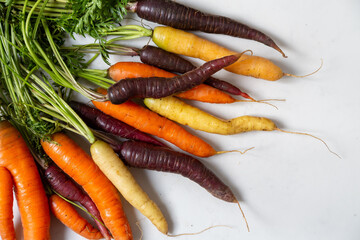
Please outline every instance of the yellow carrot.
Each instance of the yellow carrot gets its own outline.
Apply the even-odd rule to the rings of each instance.
[[[205,39],[199,37],[194,34],[169,27],[165,27],[161,26],[154,29],[152,39],[156,45],[165,50],[171,52],[196,58],[199,58],[205,61],[208,61],[222,57],[235,54],[236,53],[219,45]],[[265,58],[257,56],[251,56],[243,54],[237,62],[225,68],[227,70],[234,73],[272,81],[277,80],[288,74],[283,73],[281,69],[271,61]]]
[[[165,98],[156,99],[150,98],[144,99],[144,102],[147,107],[153,111],[165,117],[184,125],[187,125],[194,129],[212,133],[227,135],[250,131],[268,131],[277,130],[276,125],[269,119],[261,117],[247,116],[243,116],[228,120],[223,120],[190,105],[174,97],[167,97]]]
[[[187,125],[194,129],[217,134],[228,135],[251,131],[273,131],[275,130],[287,133],[310,136],[322,142],[330,152],[339,157],[341,157],[329,148],[325,141],[318,137],[307,133],[287,131],[278,128],[272,120],[263,117],[249,116],[242,116],[228,120],[223,120],[190,105],[174,97],[169,97],[157,99],[149,98],[144,99],[144,102],[147,107],[158,114],[184,125]]]

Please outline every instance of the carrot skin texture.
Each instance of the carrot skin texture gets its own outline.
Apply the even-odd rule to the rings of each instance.
[[[40,177],[36,164],[27,146],[20,133],[7,121],[0,122],[0,166],[6,168],[11,173],[15,188],[15,195],[18,203],[25,240],[43,240],[50,239],[50,235],[49,231],[50,225],[50,216],[48,202]]]
[[[60,197],[54,194],[55,195],[50,196],[49,200],[50,208],[55,217],[68,227],[78,234],[87,239],[99,239],[103,238],[102,234],[89,223],[82,217],[80,215],[74,208],[71,204],[67,202]]]
[[[162,78],[158,77],[146,78],[141,78],[127,79],[127,81],[120,81],[111,86],[108,90],[108,97],[111,102],[115,104],[120,104],[131,98],[136,97],[144,98],[148,97],[159,98],[171,95],[180,92],[188,90],[200,84],[213,74],[225,67],[235,62],[239,59],[240,55],[230,55],[207,62],[201,66],[185,74],[171,78]]]
[[[98,140],[91,146],[90,152],[95,162],[108,178],[114,185],[128,202],[137,209],[155,225],[160,232],[167,234],[168,232],[168,225],[159,207],[149,197],[142,189],[136,181],[130,172],[124,164],[108,144],[102,141]]]
[[[148,98],[144,100],[145,105],[150,109],[159,114],[165,117],[184,125],[187,125],[194,129],[217,134],[228,135],[251,131],[272,131],[277,129],[276,124],[269,119],[261,117],[249,116],[243,116],[228,120],[224,120],[216,117],[208,113],[190,105],[174,97],[169,97],[157,99]]]
[[[13,206],[13,182],[12,177],[9,171],[5,167],[0,167],[0,238],[3,240],[15,240],[16,236],[13,221],[13,214],[12,210]]]
[[[135,7],[135,11],[139,17],[150,21],[158,23],[178,29],[187,30],[197,30],[209,33],[223,34],[236,37],[253,40],[257,41],[275,49],[281,53],[284,57],[286,56],[270,37],[259,31],[251,28],[248,26],[226,17],[207,14],[200,11],[180,4],[173,1],[165,0],[138,0],[138,1]]]
[[[102,225],[102,221],[101,217],[100,213],[95,204],[88,195],[87,195],[73,182],[71,178],[66,175],[61,169],[54,164],[52,164],[46,169],[44,174],[46,178],[52,189],[63,196],[69,200],[78,202],[87,209],[88,212],[95,216],[95,222],[99,229],[102,235],[107,239],[111,239],[107,229]]]
[[[112,104],[110,101],[102,102],[93,101],[93,103],[99,110],[132,126],[142,131],[164,139],[187,152],[200,157],[207,157],[215,155],[216,153],[215,149],[210,145],[198,137],[193,135],[177,124],[145,108],[138,105],[131,101],[128,101],[119,105]],[[106,91],[99,89],[99,92],[106,93]]]
[[[236,202],[236,199],[230,188],[223,183],[217,176],[198,160],[188,155],[168,149],[163,147],[155,146],[145,143],[132,141],[122,142],[121,149],[118,153],[121,157],[129,166],[134,167],[167,172],[176,173],[188,178],[197,183],[204,188],[214,196],[228,202]]]
[[[157,145],[161,146],[165,146],[165,144],[150,136],[121,121],[110,116],[106,114],[95,108],[89,106],[85,104],[79,102],[71,101],[69,104],[86,123],[90,126],[95,129],[99,129],[117,136],[133,140],[137,140],[151,143]]]
[[[205,39],[199,37],[194,34],[169,27],[156,27],[153,32],[152,39],[157,46],[167,51],[182,55],[201,59],[205,61],[209,61],[214,59],[236,53],[219,45]],[[243,54],[237,62],[225,68],[227,70],[234,73],[247,76],[251,76],[255,78],[260,78],[265,80],[274,81],[278,80],[284,76],[284,74],[280,68],[268,59],[257,56],[251,56]]]
[[[148,45],[138,51],[140,59],[143,63],[158,67],[167,71],[181,73],[185,73],[192,70],[196,68],[193,64],[180,56],[175,54],[153,46]],[[211,77],[208,77],[204,82],[205,84],[234,95],[240,95],[244,97],[248,97],[241,90],[228,82]]]
[[[62,133],[56,133],[52,135],[52,140],[58,144],[42,141],[41,143],[45,152],[61,169],[83,187],[83,188],[94,202],[100,212],[102,219],[114,238],[114,239],[125,240],[133,239],[132,233],[126,216],[123,210],[120,197],[116,189],[96,165],[88,154],[82,149],[71,139],[66,135]]]

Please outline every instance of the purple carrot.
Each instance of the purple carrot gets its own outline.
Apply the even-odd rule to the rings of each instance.
[[[166,145],[151,136],[136,129],[119,120],[112,117],[104,113],[97,109],[91,107],[85,104],[79,102],[71,101],[69,104],[86,123],[92,128],[101,130],[105,132],[110,133],[114,135],[129,139],[142,141],[161,146],[165,146]]]
[[[204,13],[200,11],[169,0],[138,0],[137,2],[128,4],[128,9],[133,12],[134,12],[141,18],[154,22],[184,30],[197,30],[209,33],[223,34],[257,41],[273,48],[280,52],[285,58],[286,56],[283,52],[275,43],[272,39],[263,33],[250,27],[223,16],[217,16]]]
[[[184,73],[188,72],[196,68],[192,63],[178,55],[167,51],[157,47],[147,45],[141,49],[132,49],[137,52],[142,62],[171,72]],[[229,93],[235,95],[239,95],[245,98],[253,100],[247,93],[243,92],[235,86],[225,81],[221,80],[211,77],[210,77],[204,81],[204,83],[218,89]]]
[[[45,176],[52,189],[60,194],[64,197],[72,201],[78,202],[87,209],[87,211],[93,215],[96,218],[95,221],[99,229],[103,236],[107,239],[112,239],[108,231],[102,222],[100,214],[95,204],[88,195],[81,190],[72,180],[72,179],[65,174],[61,169],[54,164],[51,164],[45,171]]]
[[[160,146],[156,146],[142,142],[128,141],[122,143],[116,147],[121,158],[126,164],[132,167],[141,168],[166,172],[176,173],[188,178],[197,183],[208,191],[214,196],[222,200],[229,202],[238,202],[236,198],[228,186],[227,186],[210,170],[202,163],[198,160],[188,155],[165,148]]]
[[[96,136],[109,144],[118,155],[119,155],[126,165],[133,167],[180,174],[199,184],[201,186],[214,196],[222,200],[229,202],[237,203],[245,221],[249,232],[249,227],[244,213],[238,201],[229,187],[224,184],[216,175],[197,159],[185,154],[177,152],[165,147],[152,145],[147,143],[134,141],[120,142],[108,136],[102,134]]]
[[[108,99],[114,104],[120,104],[134,97],[147,98],[160,98],[175,94],[176,93],[188,90],[200,84],[213,74],[225,67],[237,61],[242,54],[235,54],[237,55],[232,55],[210,61],[195,69],[182,75],[171,78],[152,77],[148,78],[132,78],[125,81],[120,81],[111,86],[108,90]]]

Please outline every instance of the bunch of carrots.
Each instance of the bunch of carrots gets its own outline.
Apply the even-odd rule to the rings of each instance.
[[[266,45],[286,56],[279,46],[268,36],[243,24],[222,16],[213,16],[169,0],[145,0],[131,1],[123,0],[111,6],[104,0],[58,1],[47,0],[25,1],[16,0],[10,1],[0,0],[0,87],[2,91],[0,98],[0,233],[1,239],[16,239],[12,216],[13,186],[18,204],[24,231],[24,239],[49,239],[50,211],[68,227],[86,239],[133,239],[131,227],[123,209],[120,195],[147,218],[161,232],[170,236],[167,222],[160,208],[141,187],[128,169],[133,167],[180,174],[196,183],[218,199],[237,204],[249,229],[245,216],[233,191],[200,159],[228,152],[214,149],[209,143],[185,129],[182,125],[187,125],[194,129],[216,134],[228,135],[251,131],[279,131],[312,136],[326,144],[323,140],[307,133],[290,132],[278,128],[270,118],[243,116],[229,120],[220,119],[181,100],[185,99],[220,104],[228,104],[241,101],[269,103],[263,100],[257,100],[229,82],[211,77],[222,68],[237,74],[274,81],[286,76],[295,76],[284,72],[270,60],[253,55],[251,51],[235,52],[186,31],[189,30],[228,35],[257,41]],[[100,55],[107,63],[109,54],[116,54],[140,57],[141,62],[120,62],[112,64],[108,69],[88,69],[89,64]],[[164,25],[151,30],[137,25],[116,25],[123,15],[134,12],[141,18]],[[86,34],[94,38],[94,44],[63,47],[64,38],[75,33]],[[159,48],[147,45],[140,49],[122,45],[115,42],[149,36]],[[77,133],[83,137],[91,144],[90,155],[67,135],[66,131]],[[92,105],[70,100],[73,91],[89,99]],[[180,55],[203,59],[206,63],[200,66],[195,66]],[[78,211],[84,211],[92,217],[94,225],[83,218]],[[96,85],[95,91],[80,82],[79,77]],[[95,54],[87,63],[84,59],[85,54]],[[169,142],[185,152],[180,152],[170,148]],[[142,99],[145,107],[136,103],[133,99]],[[105,36],[116,36],[107,41]]]

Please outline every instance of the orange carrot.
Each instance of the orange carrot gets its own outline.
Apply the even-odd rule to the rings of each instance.
[[[43,240],[50,239],[49,229],[50,225],[50,219],[48,202],[36,165],[28,148],[20,133],[7,121],[0,122],[0,166],[6,168],[11,173],[15,187],[15,193],[17,200],[21,217],[21,220],[24,231],[24,240],[36,239]],[[10,207],[7,211],[11,211]]]
[[[111,103],[110,101],[102,102],[93,101],[93,104],[101,111],[142,131],[162,138],[172,143],[183,150],[200,157],[208,157],[217,154],[213,147],[198,137],[193,135],[177,124],[172,121],[160,116],[153,112],[130,101],[117,105]],[[106,90],[102,89],[99,89],[99,93],[106,94]]]
[[[12,210],[13,206],[13,182],[12,177],[9,171],[5,167],[0,167],[0,236],[2,240],[12,240],[16,239],[15,231],[13,223],[13,214]]]
[[[207,85],[203,84],[201,84],[187,91],[177,94],[176,96],[184,99],[193,100],[210,103],[223,104],[232,103],[242,101],[248,101],[246,100],[238,100],[234,98],[230,95],[222,91]]]
[[[143,63],[135,62],[118,62],[110,67],[108,70],[109,77],[116,81],[119,81],[126,78],[134,78],[145,77],[143,78],[152,77],[163,77],[170,78],[176,76],[176,74],[168,72],[159,68],[149,65]],[[181,98],[186,99],[199,101],[211,103],[233,103],[239,101],[230,95],[220,90],[205,84],[200,84],[194,88],[175,95]]]
[[[41,143],[45,152],[59,167],[79,184],[83,187],[83,188],[94,202],[100,212],[101,217],[104,223],[110,231],[114,239],[128,240],[133,239],[131,230],[126,216],[123,210],[119,194],[116,189],[101,171],[93,161],[90,156],[71,139],[66,135],[62,133],[57,133],[52,136],[53,142],[42,141]]]
[[[50,208],[55,217],[61,221],[65,225],[83,237],[89,239],[99,239],[103,238],[102,234],[89,223],[82,217],[80,215],[71,204],[66,201],[57,195],[55,194],[49,197]]]

